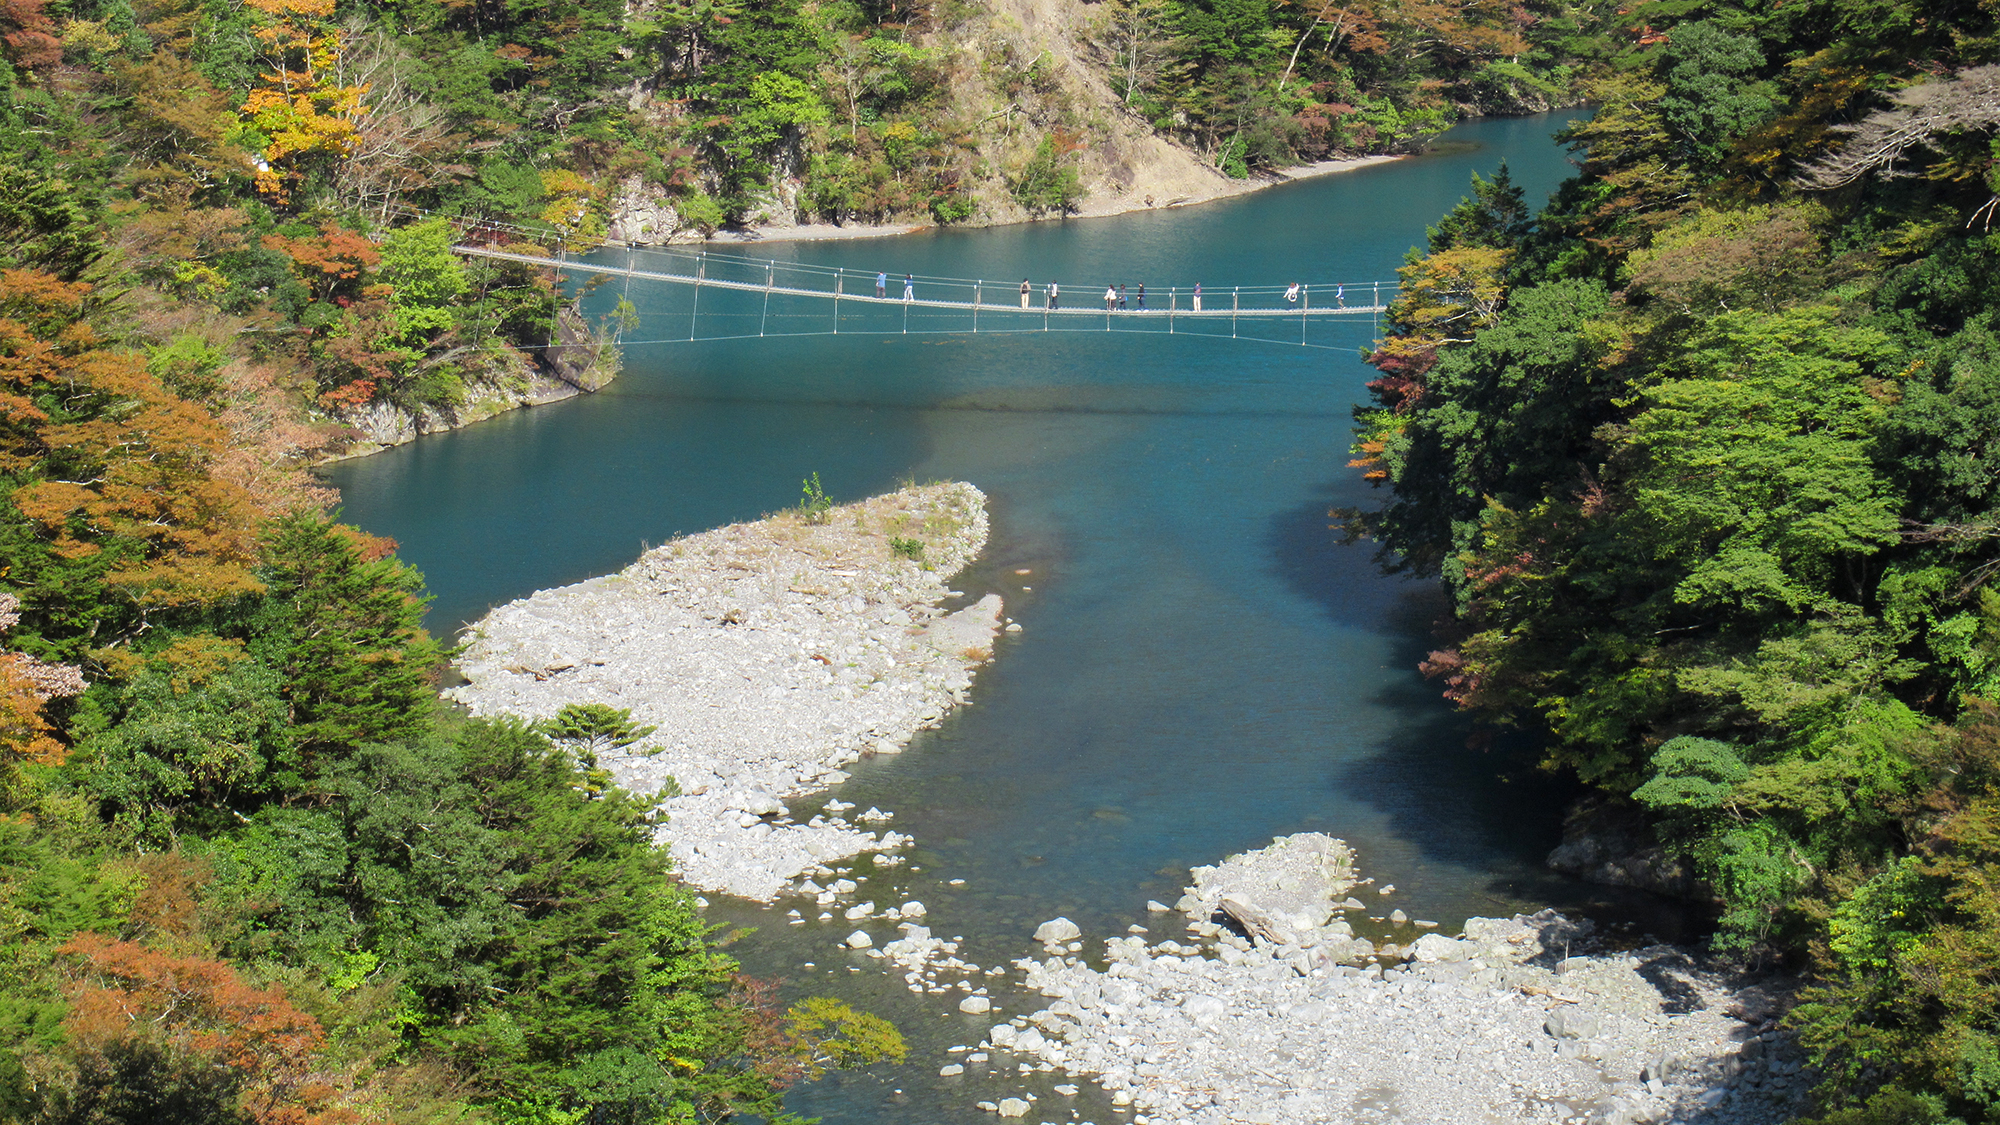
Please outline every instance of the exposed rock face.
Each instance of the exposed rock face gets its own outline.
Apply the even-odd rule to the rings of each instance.
[[[460,428],[518,408],[542,405],[574,397],[587,389],[527,364],[500,378],[468,382],[463,400],[451,406],[412,411],[380,401],[359,409],[343,411],[335,416],[354,433],[328,461],[363,456],[415,440],[423,435]]]
[[[620,361],[615,347],[600,340],[574,304],[560,308],[557,318],[555,344],[546,350],[545,359],[552,376],[581,392],[590,393],[600,389],[616,377],[620,369]]]
[[[1714,897],[1684,861],[1670,854],[1657,838],[1642,809],[1630,803],[1594,796],[1579,800],[1566,815],[1563,842],[1551,851],[1546,861],[1549,867],[1596,883],[1637,888],[1684,899],[1706,901]]]
[[[409,410],[395,404],[374,402],[365,407],[339,412],[335,417],[353,430],[353,435],[328,462],[370,454],[415,440],[423,435],[460,428],[517,408],[544,405],[598,390],[618,376],[621,364],[615,348],[597,341],[582,315],[573,305],[558,310],[556,345],[545,351],[542,365],[522,360],[507,369],[468,377],[462,400],[452,405]]]
[[[630,710],[635,720],[659,728],[630,752],[604,760],[623,786],[640,793],[660,792],[671,777],[682,792],[661,802],[672,823],[662,830],[684,878],[695,886],[768,901],[801,875],[867,851],[893,850],[910,842],[893,831],[868,831],[832,815],[794,823],[782,800],[845,780],[839,767],[865,752],[892,753],[965,699],[976,667],[990,657],[1002,605],[997,595],[945,614],[946,580],[976,557],[988,534],[983,494],[967,483],[918,487],[829,511],[819,523],[793,511],[680,539],[649,552],[620,573],[541,593],[495,610],[473,627],[460,667],[469,682],[446,693],[478,713],[546,718],[568,703],[596,702]],[[890,539],[921,542],[920,562],[890,549]]]
[[[700,241],[700,232],[681,229],[680,217],[666,189],[640,175],[631,175],[619,182],[613,194],[609,210],[607,234],[611,242],[647,246]]]
[[[1116,1105],[1184,1125],[1318,1125],[1329,1122],[1588,1122],[1605,1125],[1674,1121],[1774,1125],[1800,1109],[1813,1079],[1771,1019],[1780,1008],[1762,985],[1744,986],[1671,946],[1588,954],[1592,927],[1548,911],[1504,919],[1469,919],[1460,938],[1430,933],[1366,969],[1323,962],[1312,947],[1239,936],[1198,918],[1189,925],[1207,945],[1117,937],[1105,942],[1108,967],[1100,973],[1077,956],[1017,960],[1029,986],[1054,999],[1047,1009],[990,1027],[978,1051],[1012,1052],[994,1063],[1095,1075]],[[1228,885],[1213,902],[1238,900],[1288,924],[1327,900],[1283,883],[1298,880],[1300,854],[1326,838],[1293,837],[1196,875],[1189,897],[1205,907],[1204,883]]]

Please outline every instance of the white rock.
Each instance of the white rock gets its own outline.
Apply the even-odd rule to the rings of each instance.
[[[1192,1017],[1198,1019],[1212,1018],[1224,1014],[1228,1009],[1227,1002],[1218,997],[1204,994],[1193,994],[1184,999],[1180,1007]]]
[[[927,910],[923,903],[916,901],[911,901],[903,904],[900,909],[902,916],[908,918],[920,918],[926,916]]]
[[[1081,936],[1081,930],[1077,925],[1065,917],[1058,917],[1041,924],[1034,933],[1035,940],[1046,945],[1058,944],[1070,941]]]
[[[1024,1116],[1030,1107],[1029,1103],[1019,1098],[1006,1098],[998,1102],[997,1109],[999,1116],[1009,1118]]]
[[[990,999],[984,996],[974,995],[964,998],[959,1005],[959,1009],[962,1013],[971,1014],[983,1014],[988,1012],[993,1008]]]
[[[1459,941],[1440,934],[1424,934],[1408,947],[1411,957],[1418,962],[1429,964],[1465,960],[1476,954],[1479,948],[1473,943]]]
[[[858,950],[870,948],[873,944],[873,939],[866,931],[856,930],[847,937],[845,943],[849,948]]]

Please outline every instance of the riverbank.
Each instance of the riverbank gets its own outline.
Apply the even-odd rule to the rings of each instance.
[[[947,613],[948,580],[977,557],[989,534],[984,495],[968,483],[920,486],[815,513],[794,510],[676,540],[647,552],[621,572],[530,596],[494,610],[469,629],[459,668],[469,682],[445,693],[477,713],[544,719],[570,703],[600,703],[629,710],[636,721],[657,728],[647,739],[602,761],[621,785],[639,794],[657,795],[671,822],[662,831],[683,880],[700,888],[768,902],[797,882],[865,852],[888,853],[908,844],[908,837],[825,814],[799,824],[782,802],[844,781],[843,767],[864,753],[894,753],[965,700],[977,668],[989,659],[1003,620],[997,594]],[[863,813],[863,824],[888,819]]]
[[[1192,206],[1244,195],[1294,181],[1342,173],[1404,159],[1403,155],[1384,154],[1323,161],[1240,180],[1227,179],[1218,174],[1213,181],[1178,181],[1171,195],[1163,188],[1087,198],[1077,213],[1066,218],[1100,218],[1151,210]],[[1055,220],[1007,220],[992,222],[968,221],[945,229],[930,223],[766,225],[742,231],[718,231],[704,241],[714,244],[801,242],[879,238],[946,229],[985,228]]]
[[[1020,1059],[1031,1069],[1094,1077],[1136,1125],[1305,1125],[1333,1121],[1589,1122],[1600,1125],[1698,1121],[1715,1125],[1774,1125],[1801,1111],[1811,1078],[1774,1022],[1789,1002],[1788,981],[1742,979],[1677,946],[1605,949],[1590,926],[1549,911],[1506,919],[1468,918],[1460,938],[1445,937],[1393,907],[1393,891],[1352,881],[1352,857],[1340,842],[1309,833],[1197,871],[1180,905],[1192,937],[1185,942],[1124,936],[1107,939],[1102,970],[1084,961],[1073,925],[1045,959],[1017,961],[1027,987],[1055,1000],[1043,1010],[994,1025],[970,1056],[1002,1073]],[[1049,1112],[1022,1096],[981,1104],[1005,1117]],[[1356,935],[1356,926],[1382,933],[1380,946]]]

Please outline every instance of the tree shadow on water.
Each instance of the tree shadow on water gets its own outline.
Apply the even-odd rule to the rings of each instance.
[[[1497,731],[1481,725],[1442,697],[1441,684],[1424,679],[1417,667],[1442,644],[1436,629],[1450,618],[1449,598],[1435,579],[1385,573],[1376,543],[1345,543],[1326,511],[1363,499],[1355,481],[1332,481],[1318,490],[1315,498],[1271,516],[1265,537],[1272,570],[1294,594],[1320,607],[1335,626],[1374,634],[1388,641],[1387,666],[1403,674],[1391,676],[1367,702],[1398,718],[1367,752],[1344,763],[1327,781],[1335,793],[1371,806],[1386,818],[1387,832],[1409,845],[1424,861],[1489,873],[1478,884],[1480,894],[1498,901],[1551,905],[1608,922],[1624,922],[1671,940],[1700,929],[1686,906],[1644,892],[1588,884],[1545,867],[1546,854],[1561,841],[1564,811],[1584,789],[1571,778],[1538,769],[1544,741],[1537,731]]]
[[[1272,571],[1294,594],[1321,607],[1337,626],[1381,632],[1384,618],[1413,588],[1428,591],[1437,599],[1439,614],[1445,607],[1433,581],[1385,573],[1379,545],[1371,541],[1346,542],[1328,514],[1331,508],[1356,501],[1352,481],[1336,481],[1318,488],[1314,499],[1272,515],[1263,536]]]

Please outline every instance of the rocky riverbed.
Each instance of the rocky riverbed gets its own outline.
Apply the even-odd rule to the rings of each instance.
[[[1470,919],[1454,938],[1393,909],[1394,894],[1353,880],[1353,858],[1339,841],[1307,833],[1197,872],[1181,903],[1190,938],[1153,942],[1135,934],[1108,938],[1100,969],[1079,956],[1082,935],[1064,919],[1051,920],[1039,934],[1049,956],[1018,961],[1026,986],[1055,1001],[1033,1014],[994,1024],[969,1057],[996,1068],[1093,1078],[1132,1125],[1313,1125],[1330,1122],[1592,1123],[1688,1122],[1753,1125],[1783,1121],[1800,1109],[1810,1078],[1774,1022],[1788,1000],[1781,982],[1739,980],[1669,945],[1605,949],[1590,925],[1549,912],[1506,919]],[[1025,1085],[1019,1096],[980,1103],[1002,1117],[1067,1120],[1076,1113],[1050,1107]],[[1355,933],[1357,925],[1384,938],[1379,944]]]
[[[864,753],[893,753],[966,699],[976,668],[988,659],[1003,621],[1001,599],[993,594],[949,613],[949,579],[976,557],[989,534],[984,495],[968,483],[921,486],[819,512],[793,511],[676,540],[652,550],[616,574],[533,595],[494,610],[469,630],[459,668],[468,682],[446,693],[476,713],[546,718],[570,703],[604,703],[658,729],[628,751],[604,759],[620,783],[635,792],[660,795],[671,822],[662,831],[684,880],[697,887],[764,901],[833,873],[831,865],[868,852],[878,865],[894,864],[909,839],[883,826],[890,817],[871,809],[850,818],[837,803],[801,824],[783,802],[844,781],[843,766]]]

